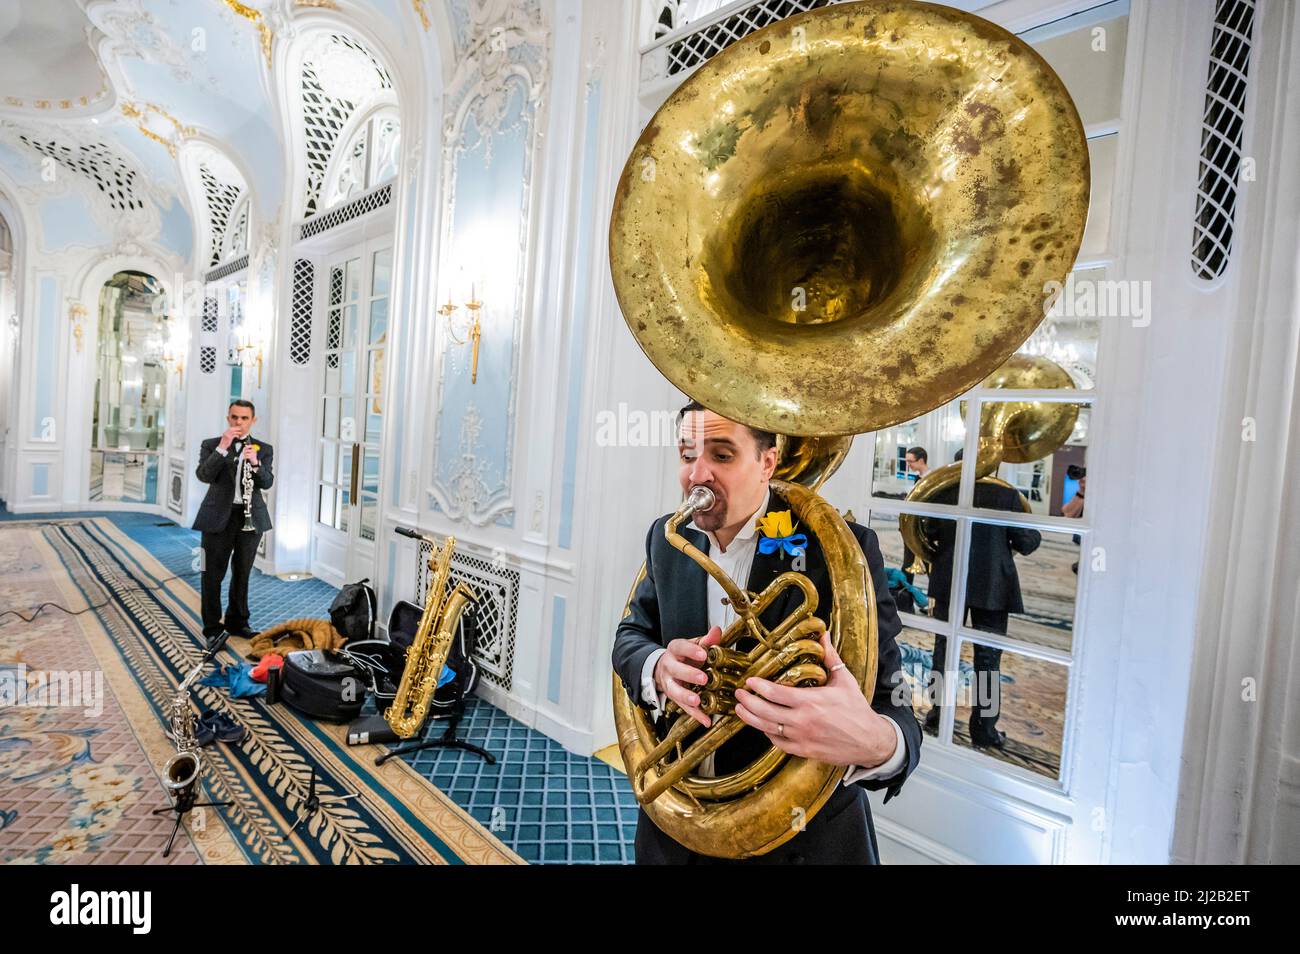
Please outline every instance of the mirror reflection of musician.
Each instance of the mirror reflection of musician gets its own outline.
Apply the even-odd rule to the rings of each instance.
[[[874,532],[853,522],[848,525],[862,547],[876,592],[879,631],[878,676],[869,701],[846,668],[834,669],[841,662],[827,637],[823,637],[830,679],[823,687],[793,688],[754,678],[737,693],[736,715],[749,726],[698,765],[696,775],[721,775],[741,769],[773,744],[787,753],[848,767],[843,783],[800,833],[769,853],[747,861],[759,863],[879,863],[879,855],[865,789],[887,788],[886,801],[895,795],[918,762],[922,735],[907,690],[895,702],[893,688],[902,682],[900,652],[894,639],[902,628],[886,584],[883,562]],[[719,586],[699,565],[665,541],[666,515],[655,521],[646,538],[646,571],[616,632],[612,663],[631,696],[659,718],[668,698],[706,726],[711,718],[700,710],[696,688],[706,680],[698,665],[735,617]],[[679,475],[683,493],[700,484],[714,492],[717,503],[679,531],[745,589],[759,593],[780,573],[792,569],[792,557],[778,549],[763,554],[755,521],[767,513],[791,508],[768,484],[777,463],[774,435],[732,422],[691,401],[679,414]],[[734,863],[693,853],[664,833],[640,809],[635,844],[637,863]],[[832,606],[829,574],[817,537],[807,533],[804,572],[818,589],[817,616],[825,621]],[[797,603],[797,591],[789,590],[760,616],[765,626],[775,627]]]
[[[1010,614],[1025,612],[1013,553],[1029,555],[1041,544],[1041,534],[1034,529],[977,523],[972,523],[967,580],[966,611],[972,628],[1006,636]],[[1001,648],[972,643],[972,652],[975,686],[969,724],[971,743],[977,747],[1004,748],[1007,734],[996,727],[1001,708],[1000,683]],[[948,620],[955,546],[955,524],[949,520],[936,520],[934,535],[938,552],[928,578],[935,619]],[[1021,494],[1013,488],[979,481],[973,492],[974,507],[1022,513]],[[926,714],[925,728],[938,731],[942,688],[934,676],[928,689],[932,708]],[[931,673],[942,673],[946,662],[947,638],[936,634]],[[959,493],[956,483],[936,493],[929,502],[956,505]],[[963,459],[959,449],[954,461]]]
[[[254,404],[239,398],[228,405],[227,429],[220,437],[203,440],[195,476],[209,487],[192,527],[202,532],[203,564],[201,595],[203,633],[210,642],[224,630],[232,635],[250,638],[256,634],[249,628],[248,580],[262,534],[273,527],[262,492],[273,485],[272,445],[249,435],[256,420]],[[252,477],[251,518],[255,531],[245,531],[244,467]],[[228,567],[233,568],[224,620],[222,614],[221,587]]]

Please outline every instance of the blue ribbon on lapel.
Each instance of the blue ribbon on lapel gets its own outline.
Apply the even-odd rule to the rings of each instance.
[[[759,552],[763,554],[770,554],[779,550],[786,554],[794,556],[803,553],[807,540],[806,534],[798,533],[780,537],[772,537],[762,536],[759,540]]]

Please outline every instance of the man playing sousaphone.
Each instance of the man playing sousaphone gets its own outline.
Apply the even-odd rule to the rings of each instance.
[[[823,686],[795,688],[755,677],[735,692],[736,714],[747,726],[694,769],[704,777],[729,774],[751,762],[771,745],[786,753],[848,768],[829,800],[796,835],[772,851],[749,860],[765,863],[879,863],[879,856],[865,789],[887,788],[886,803],[918,764],[922,737],[900,669],[901,655],[894,639],[902,628],[887,587],[878,541],[871,529],[848,523],[866,559],[877,597],[878,657],[875,688],[869,701],[825,634],[821,637],[829,679]],[[712,492],[716,502],[679,531],[743,588],[758,594],[781,573],[794,569],[808,576],[818,591],[817,617],[827,623],[832,605],[831,580],[819,541],[792,524],[789,505],[768,485],[778,462],[775,435],[730,421],[692,401],[679,413],[680,482],[684,493],[701,486]],[[645,575],[634,592],[613,643],[613,666],[630,695],[659,718],[669,699],[706,727],[713,719],[702,710],[698,688],[707,680],[700,664],[736,616],[721,587],[701,566],[665,540],[666,515],[655,522],[647,537]],[[691,851],[660,830],[641,808],[635,842],[637,863],[726,863]],[[783,615],[778,601],[759,616],[765,626],[774,627]],[[754,643],[741,637],[732,647],[743,652]],[[792,805],[791,825],[799,825],[800,815]]]

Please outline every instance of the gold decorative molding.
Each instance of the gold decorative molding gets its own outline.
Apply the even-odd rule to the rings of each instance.
[[[226,6],[239,16],[253,23],[258,30],[261,48],[268,68],[272,67],[272,49],[273,33],[270,27],[266,22],[262,12],[237,0],[224,0]]]
[[[124,116],[135,121],[138,129],[146,137],[164,146],[172,157],[176,157],[178,143],[195,135],[196,131],[194,127],[185,125],[161,107],[151,103],[139,104],[123,102],[120,108]],[[170,123],[174,131],[174,136],[169,138],[158,133],[149,127],[148,123],[151,116],[158,116]]]
[[[43,110],[49,110],[55,108],[62,110],[88,107],[105,99],[110,91],[105,81],[93,96],[84,95],[79,97],[61,99],[54,101],[47,99],[37,99],[29,102],[11,95],[4,96],[3,101],[5,105],[17,108],[29,108]]]
[[[88,316],[88,311],[85,306],[78,301],[69,302],[68,316],[73,323],[73,332],[77,352],[81,353],[83,349],[84,322]]]
[[[334,10],[338,9],[337,4],[332,0],[295,0],[295,5],[300,7],[319,8]]]
[[[430,30],[431,24],[428,12],[425,7],[426,0],[411,0],[414,9],[420,21],[423,28],[426,32]]]

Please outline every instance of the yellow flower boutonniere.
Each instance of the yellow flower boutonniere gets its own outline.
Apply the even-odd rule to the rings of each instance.
[[[790,511],[771,511],[756,520],[757,526],[762,536],[759,542],[759,552],[765,554],[780,551],[787,554],[796,555],[803,553],[807,542],[806,534],[794,534],[794,525]]]

